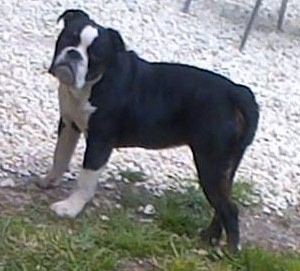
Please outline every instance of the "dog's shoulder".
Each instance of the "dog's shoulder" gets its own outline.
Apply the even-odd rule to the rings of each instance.
[[[102,78],[94,85],[94,89],[111,88],[115,86],[123,85],[124,87],[129,83],[141,72],[146,72],[145,69],[149,64],[149,62],[143,59],[134,51],[123,51],[117,53],[113,61],[108,67],[107,66]]]

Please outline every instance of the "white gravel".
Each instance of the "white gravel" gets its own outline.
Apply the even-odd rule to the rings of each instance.
[[[237,0],[193,0],[189,14],[183,14],[181,10],[184,1],[162,0],[128,1],[130,8],[121,0],[61,1],[23,0],[0,1],[0,162],[2,167],[26,176],[32,172],[43,175],[51,165],[56,136],[56,128],[58,115],[57,82],[46,73],[51,60],[55,38],[59,29],[55,23],[57,16],[67,8],[85,8],[100,24],[117,28],[123,36],[128,46],[149,60],[179,61],[220,72],[238,82],[249,85],[255,93],[261,108],[260,127],[254,143],[249,149],[239,169],[237,178],[253,182],[268,209],[281,210],[298,203],[300,199],[300,81],[299,75],[300,59],[300,42],[299,38],[300,6],[297,0],[290,0],[284,25],[285,33],[276,33],[277,14],[281,1],[265,0],[243,53],[238,51],[238,46],[252,7],[255,1]],[[176,179],[181,178],[188,179],[195,178],[195,171],[190,152],[186,147],[161,151],[147,151],[140,149],[115,150],[101,180],[105,180],[111,176],[118,178],[120,170],[142,170],[147,174],[148,180],[145,185],[154,190],[179,186]],[[72,165],[72,172],[78,171],[84,144],[83,139]],[[0,170],[0,177],[5,180],[6,173]]]

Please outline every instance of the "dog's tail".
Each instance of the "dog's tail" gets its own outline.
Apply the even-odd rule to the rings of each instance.
[[[245,148],[252,143],[257,129],[259,117],[259,107],[257,103],[254,95],[250,88],[246,86],[242,85],[235,85],[230,92],[231,99],[235,105],[242,114],[246,125],[245,131],[243,137],[242,135],[241,148]]]

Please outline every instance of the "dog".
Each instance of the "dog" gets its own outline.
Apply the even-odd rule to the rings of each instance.
[[[202,189],[215,212],[211,223],[207,229],[202,232],[202,237],[212,244],[217,244],[225,228],[229,249],[236,251],[239,247],[239,231],[238,208],[231,198],[231,190],[234,176],[246,149],[252,142],[256,133],[259,117],[259,107],[252,91],[246,86],[234,83],[229,79],[214,72],[183,64],[156,62],[149,62],[139,57],[135,52],[127,50],[123,40],[118,31],[101,26],[94,21],[83,10],[69,9],[59,16],[58,21],[64,21],[64,27],[58,37],[49,73],[55,76],[59,81],[59,98],[60,118],[58,128],[58,136],[52,169],[39,185],[46,188],[56,186],[67,168],[79,137],[82,132],[86,140],[86,146],[82,168],[78,177],[76,188],[67,199],[52,204],[50,208],[59,216],[76,217],[94,196],[101,170],[108,160],[113,149],[121,147],[141,147],[149,149],[159,149],[188,144],[192,152]]]

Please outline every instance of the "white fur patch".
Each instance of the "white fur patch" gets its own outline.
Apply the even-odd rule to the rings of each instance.
[[[59,85],[59,93],[60,113],[63,118],[65,122],[74,122],[81,131],[85,134],[87,130],[88,126],[88,122],[91,115],[98,109],[90,104],[89,100],[91,93],[91,86],[86,85],[82,90],[73,89],[64,85]]]
[[[97,37],[98,35],[98,30],[90,25],[88,25],[81,31],[80,38],[80,43],[78,47],[76,48],[80,53],[83,57],[84,60],[79,63],[78,62],[75,84],[76,88],[81,89],[84,85],[86,83],[85,79],[88,71],[88,55],[87,50],[88,48]]]
[[[77,187],[73,193],[65,200],[57,202],[51,205],[51,209],[59,216],[65,216],[74,218],[80,213],[86,204],[94,197],[95,191],[97,187],[98,179],[102,171],[101,169],[96,171],[92,170],[82,169],[79,176]]]
[[[80,43],[79,47],[83,47],[86,50],[98,36],[98,32],[97,28],[94,27],[90,25],[88,25],[81,31],[80,38]]]
[[[55,61],[55,65],[58,65],[65,60],[67,53],[71,50],[75,50],[81,55],[82,59],[81,61],[77,63],[77,71],[75,77],[75,88],[80,89],[85,85],[86,81],[85,82],[86,75],[88,71],[88,56],[86,48],[85,48],[81,46],[76,47],[70,46],[63,49],[60,54],[56,57]]]

